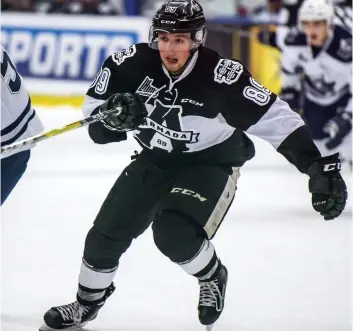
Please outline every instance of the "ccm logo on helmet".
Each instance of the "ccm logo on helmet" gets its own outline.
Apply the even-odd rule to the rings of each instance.
[[[170,24],[175,24],[176,22],[177,21],[165,20],[161,20],[161,23]]]

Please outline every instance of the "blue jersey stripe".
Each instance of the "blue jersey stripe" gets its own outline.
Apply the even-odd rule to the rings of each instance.
[[[6,141],[2,141],[1,144],[1,146],[4,146],[10,144],[14,142],[27,130],[29,122],[34,118],[36,114],[35,110],[33,110],[33,113],[28,119],[20,131],[12,138]]]
[[[25,117],[29,112],[31,109],[31,102],[30,97],[27,104],[27,105],[24,110],[16,120],[12,123],[3,129],[1,131],[1,136],[5,135],[11,132],[17,128]]]

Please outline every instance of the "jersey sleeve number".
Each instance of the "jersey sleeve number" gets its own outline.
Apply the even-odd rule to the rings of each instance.
[[[270,100],[271,91],[260,84],[251,77],[250,80],[251,86],[246,86],[244,89],[243,93],[244,97],[252,101],[261,106],[264,106],[268,104]]]
[[[3,51],[3,58],[1,64],[1,75],[4,80],[6,79],[6,83],[9,89],[12,93],[17,93],[20,91],[21,87],[21,80],[20,76],[17,71],[6,51]],[[5,78],[8,72],[9,68],[10,65],[10,69],[9,76],[7,79]]]

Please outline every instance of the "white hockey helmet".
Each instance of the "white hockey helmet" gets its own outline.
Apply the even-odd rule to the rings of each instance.
[[[302,27],[302,21],[320,21],[324,20],[330,25],[332,24],[334,17],[334,9],[333,5],[330,0],[305,0],[302,4],[299,9],[298,16],[299,26]]]

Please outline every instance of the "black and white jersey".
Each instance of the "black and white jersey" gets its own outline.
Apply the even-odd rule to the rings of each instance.
[[[204,46],[194,53],[180,77],[174,79],[161,63],[159,52],[150,48],[144,42],[133,46],[119,53],[114,54],[107,59],[88,91],[83,107],[84,114],[88,116],[110,96],[116,93],[131,92],[139,94],[145,103],[148,111],[147,121],[133,132],[134,137],[143,148],[142,155],[157,163],[186,164],[204,164],[241,166],[254,155],[254,145],[245,133],[261,137],[269,142],[301,171],[305,172],[308,165],[320,155],[312,142],[301,118],[273,93],[253,79],[249,72],[241,62],[223,58],[216,52]],[[104,143],[126,139],[126,134],[109,131],[100,123],[90,125],[89,131],[91,138],[98,143]]]
[[[20,76],[6,51],[1,46],[1,131],[1,147],[40,133],[42,132],[43,128],[42,124],[31,104],[31,100]],[[16,151],[16,153],[29,148],[30,147],[24,147],[25,148]],[[10,156],[12,154],[6,154],[6,157]]]
[[[323,47],[317,52],[309,45],[305,34],[299,31],[296,32],[292,30],[285,39],[282,49],[282,77],[283,89],[293,88],[299,91],[301,87],[301,78],[304,78],[304,89],[305,97],[316,104],[323,106],[328,106],[332,105],[342,98],[351,94],[352,66],[352,34],[345,29],[339,26],[335,26]],[[351,111],[351,102],[347,107],[347,111]]]

